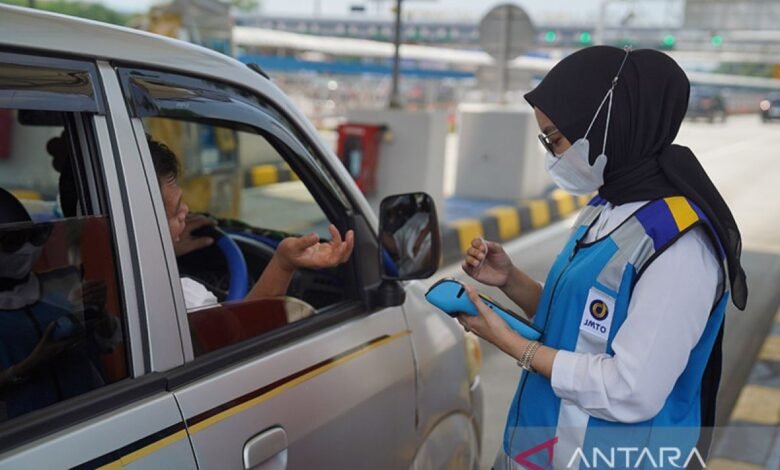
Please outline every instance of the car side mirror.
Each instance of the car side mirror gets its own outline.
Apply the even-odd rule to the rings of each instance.
[[[407,280],[428,278],[436,272],[439,264],[441,247],[439,225],[434,201],[427,193],[418,192],[385,197],[381,203],[379,213],[380,224],[379,229],[379,237],[381,246],[380,261],[383,271],[383,278],[387,280]]]

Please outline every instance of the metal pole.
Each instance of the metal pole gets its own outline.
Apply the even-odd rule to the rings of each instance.
[[[395,23],[394,48],[394,56],[391,94],[389,102],[389,108],[393,109],[397,109],[401,108],[401,102],[399,94],[400,59],[401,29],[401,14],[402,0],[396,0]]]
[[[508,67],[507,68],[510,36],[510,31],[511,13],[509,8],[504,8],[502,20],[500,26],[500,32],[499,37],[501,47],[497,64],[497,79],[498,93],[497,102],[500,104],[506,104],[507,79]]]
[[[605,19],[607,11],[607,8],[611,0],[602,0],[600,7],[600,11],[597,20],[594,40],[592,44],[599,45],[604,44],[605,24]]]

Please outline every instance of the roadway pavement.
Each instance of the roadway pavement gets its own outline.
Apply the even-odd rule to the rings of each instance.
[[[757,115],[731,117],[725,124],[685,123],[676,142],[692,148],[732,209],[743,236],[743,262],[748,278],[750,297],[745,313],[731,308],[727,315],[723,376],[719,398],[718,424],[725,424],[765,337],[770,329],[780,302],[780,221],[780,125],[762,124]],[[499,447],[507,411],[520,373],[514,361],[492,346],[483,342],[483,365],[482,378],[485,390],[485,425],[482,466],[488,469]],[[553,259],[565,242],[572,220],[568,219],[509,243],[505,247],[516,264],[536,278],[543,280]],[[441,270],[429,282],[448,276],[466,279],[458,265],[453,265]],[[499,302],[509,302],[497,290],[486,288],[485,292],[496,297]]]

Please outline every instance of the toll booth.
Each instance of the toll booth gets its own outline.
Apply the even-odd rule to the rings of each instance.
[[[346,123],[338,126],[337,155],[355,181],[360,190],[367,195],[371,194],[376,191],[376,176],[378,164],[380,144],[387,129],[386,125],[355,123]]]

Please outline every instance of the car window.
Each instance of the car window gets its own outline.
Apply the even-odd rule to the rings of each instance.
[[[92,85],[90,68],[44,67],[4,54],[0,56],[0,422],[8,421],[129,377],[124,329],[124,312],[119,289],[110,216],[105,210],[96,169],[98,158],[88,140],[92,132],[89,116],[100,109]]]
[[[256,285],[273,261],[280,259],[280,246],[306,234],[314,234],[326,246],[333,238],[328,227],[335,225],[341,236],[346,233],[344,199],[310,150],[278,112],[247,93],[203,80],[139,71],[120,72],[127,92],[132,98],[131,113],[142,122],[150,152],[162,190],[163,206],[172,191],[159,164],[171,155],[178,168],[175,184],[181,191],[182,209],[168,213],[189,214],[182,233],[175,228],[180,221],[169,218],[188,316],[195,354],[215,351],[232,344],[262,336],[312,316],[300,314],[297,302],[303,303],[306,313],[330,311],[340,304],[349,303],[355,296],[349,286],[350,270],[347,263],[310,267],[306,264],[299,266],[288,280],[270,283],[282,289],[261,290],[260,296],[235,295],[239,287],[255,293]],[[188,232],[189,228],[204,223],[206,217],[222,232]],[[209,236],[219,242],[204,248],[192,248],[191,242],[200,235]],[[234,244],[242,260],[238,261],[223,244],[222,233]],[[236,265],[246,265],[246,281],[236,271]],[[288,301],[269,303],[267,297],[281,297]],[[182,240],[191,245],[185,249]]]
[[[328,230],[329,220],[310,192],[268,138],[258,133],[199,122],[198,123],[166,118],[144,118],[144,128],[151,137],[169,147],[179,159],[181,173],[179,183],[184,192],[184,199],[192,213],[205,213],[219,219],[225,219],[225,224],[236,224],[236,230],[250,226],[259,235],[275,242],[285,235],[315,232],[324,238],[330,237]]]

